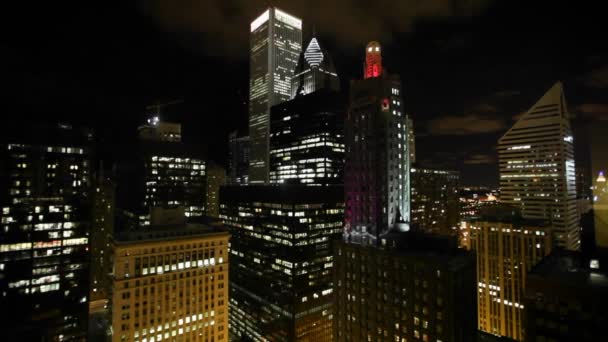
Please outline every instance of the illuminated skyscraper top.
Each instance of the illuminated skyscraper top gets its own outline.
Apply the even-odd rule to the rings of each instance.
[[[270,107],[290,99],[291,95],[291,79],[301,51],[302,39],[302,20],[275,8],[270,7],[250,24],[250,73],[249,114],[249,130],[251,147],[249,178],[251,183],[268,183],[269,127],[269,119]]]
[[[291,90],[292,98],[312,93],[320,89],[329,89],[338,91],[340,86],[338,77],[331,57],[326,50],[321,47],[317,39],[313,37],[305,51],[300,54],[299,60],[292,79],[291,86]]]
[[[404,112],[401,94],[401,83],[398,76],[381,73],[380,50],[378,42],[371,42],[366,49],[366,64],[371,66],[371,77],[351,82],[350,108],[347,114],[345,134],[346,160],[344,181],[346,202],[344,236],[347,242],[366,244],[378,244],[384,235],[392,231],[409,231],[410,213],[410,157],[408,133],[408,118]]]
[[[382,60],[380,44],[376,41],[371,41],[366,48],[366,55],[364,71],[364,79],[375,77],[379,77],[382,73]]]

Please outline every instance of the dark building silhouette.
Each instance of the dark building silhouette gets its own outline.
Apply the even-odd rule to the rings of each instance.
[[[558,250],[553,253],[542,261],[529,273],[525,294],[525,310],[524,314],[525,330],[525,341],[597,341],[604,340],[606,336],[606,326],[608,322],[608,274],[605,269],[608,264],[607,258],[588,258],[577,252]]]
[[[0,308],[0,326],[4,340],[45,341],[86,339],[87,329],[89,285],[90,189],[92,135],[90,131],[65,125],[55,125],[12,131],[2,137],[5,142],[1,145],[0,158]]]
[[[243,136],[239,137],[236,130],[229,135],[229,155],[228,159],[227,184],[242,184],[240,185],[248,184],[249,180],[248,172],[249,168],[249,161],[250,147],[249,136]]]
[[[230,326],[233,339],[287,341],[330,341],[332,334],[332,272],[333,264],[331,243],[341,236],[343,217],[343,188],[339,186],[318,187],[298,185],[277,186],[234,186],[222,187],[220,191],[220,217],[231,232],[230,305]]]
[[[109,293],[109,287],[110,273],[112,272],[111,261],[111,249],[110,240],[114,233],[115,224],[116,190],[116,185],[112,178],[101,172],[93,177],[92,202],[91,251],[91,290],[90,297],[91,301],[96,300],[107,300]]]

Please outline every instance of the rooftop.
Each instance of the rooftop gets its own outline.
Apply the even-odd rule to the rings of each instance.
[[[114,245],[121,245],[138,244],[144,242],[156,242],[196,238],[215,236],[229,235],[228,231],[224,229],[218,224],[189,223],[184,225],[152,225],[140,230],[128,231],[117,233],[114,237]]]
[[[544,279],[549,282],[557,284],[565,284],[577,287],[581,287],[599,289],[603,291],[608,291],[608,274],[598,269],[590,269],[590,259],[584,257],[580,252],[576,252],[564,250],[556,250],[534,267],[530,273],[530,277],[539,277]]]

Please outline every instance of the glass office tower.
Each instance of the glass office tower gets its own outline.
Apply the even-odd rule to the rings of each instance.
[[[270,107],[290,99],[291,95],[291,80],[298,61],[302,43],[302,20],[275,8],[269,8],[250,24],[250,79],[249,110],[249,130],[251,145],[250,165],[249,176],[252,183],[268,183],[269,118]]]

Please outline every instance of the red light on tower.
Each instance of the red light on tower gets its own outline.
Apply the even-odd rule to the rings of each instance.
[[[366,55],[364,73],[364,79],[375,77],[379,77],[382,73],[382,65],[380,44],[376,41],[371,41],[366,47]]]

